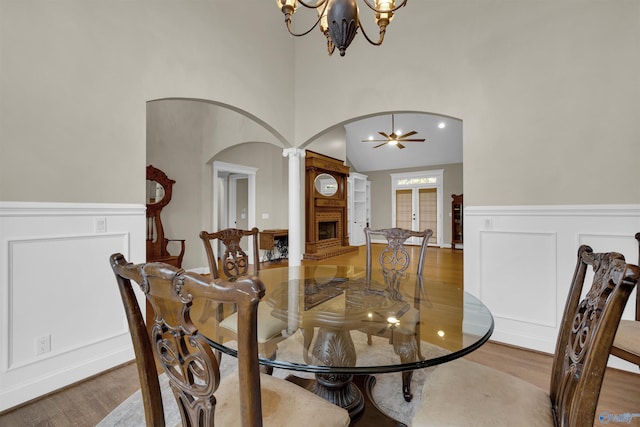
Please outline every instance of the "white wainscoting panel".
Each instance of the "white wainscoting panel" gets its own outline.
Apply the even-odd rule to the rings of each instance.
[[[111,253],[120,252],[132,262],[143,262],[145,257],[145,205],[34,203],[0,202],[0,271],[6,272],[0,279],[0,412],[133,359],[133,353],[124,311],[114,276],[108,261]],[[50,343],[46,352],[37,351],[40,337],[47,337]]]
[[[464,208],[465,240],[464,268],[465,290],[480,298],[493,311],[495,328],[492,340],[553,354],[566,298],[577,260],[577,252],[580,245],[587,244],[597,252],[617,251],[623,254],[629,263],[638,263],[638,247],[633,235],[640,230],[640,205],[580,205],[576,206],[511,206],[481,207],[469,206]],[[637,367],[612,356],[609,365],[637,373]],[[634,318],[633,304],[629,303],[625,311],[623,318]],[[630,299],[635,301],[635,290]]]
[[[492,308],[492,314],[500,318],[552,327],[557,327],[555,296],[557,292],[555,261],[556,263],[556,233],[538,233],[511,231],[481,231],[480,236],[480,297],[483,302]],[[549,268],[537,269],[537,265],[549,266]]]

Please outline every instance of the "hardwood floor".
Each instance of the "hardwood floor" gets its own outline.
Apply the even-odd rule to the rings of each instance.
[[[138,376],[134,363],[128,363],[80,383],[73,385],[27,404],[0,414],[0,427],[33,426],[67,427],[72,426],[94,426],[106,415],[139,388]],[[471,354],[466,358],[508,373],[530,382],[548,391],[552,359],[550,355],[490,342]],[[600,397],[597,413],[608,412],[612,414],[640,413],[640,375],[612,369],[608,369]],[[459,250],[428,248],[425,264],[425,273],[428,278],[454,285],[461,285],[463,276],[463,252]],[[359,251],[320,261],[304,261],[305,264],[321,264],[364,265],[364,246]],[[263,268],[277,267],[286,265],[286,261],[278,263],[264,264]],[[629,425],[640,426],[640,417],[633,419]],[[605,425],[596,421],[595,426]],[[411,254],[412,258],[418,254]]]

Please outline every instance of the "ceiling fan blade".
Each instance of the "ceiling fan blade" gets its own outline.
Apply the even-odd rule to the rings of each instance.
[[[398,136],[399,139],[402,139],[407,137],[410,136],[417,134],[417,132],[415,131],[411,131],[403,135]]]
[[[385,143],[389,141],[387,140],[381,140],[383,139],[375,140],[368,139],[364,140],[361,140],[361,142],[385,142]]]
[[[381,132],[377,132],[381,135],[386,138],[387,138],[387,140],[391,139],[391,137],[384,132],[380,131]]]
[[[375,146],[372,148],[378,148],[387,144],[387,142],[383,142],[383,143]]]
[[[398,139],[401,140],[403,142],[423,142],[426,140],[424,139]]]
[[[405,147],[404,145],[399,142],[395,145],[400,149],[404,149]]]

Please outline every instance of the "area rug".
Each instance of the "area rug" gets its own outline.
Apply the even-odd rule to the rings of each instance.
[[[411,385],[414,396],[412,402],[405,402],[402,393],[402,373],[375,374],[376,383],[373,389],[373,398],[383,412],[410,427],[412,418],[416,410],[416,406],[421,400],[422,388],[434,368],[427,368],[414,371]],[[99,423],[97,427],[136,427],[145,425],[143,404],[140,391],[137,391],[115,409]],[[180,425],[180,416],[165,373],[159,376],[162,392],[166,423],[169,427]],[[298,349],[303,336],[299,331],[295,334],[278,344],[278,355],[294,362],[302,362],[302,355],[292,349]],[[221,377],[233,374],[237,369],[236,359],[223,354],[221,366]],[[377,364],[393,364],[398,356],[386,353],[385,355],[369,352],[368,358]],[[423,342],[422,351],[427,358],[446,354],[447,350]],[[356,347],[367,346],[367,335],[359,332],[352,332],[352,338]],[[274,377],[285,378],[294,372],[276,368],[273,373]],[[300,372],[295,372],[298,377],[313,378],[313,374]],[[379,337],[372,337],[373,340],[389,340]]]

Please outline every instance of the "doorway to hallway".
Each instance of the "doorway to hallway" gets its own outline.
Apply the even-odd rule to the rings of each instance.
[[[213,212],[211,229],[216,231],[226,228],[250,229],[256,225],[256,168],[218,161],[213,161]],[[253,245],[252,236],[242,241],[242,247],[249,255],[249,262],[254,263],[252,251],[246,250]],[[218,247],[214,249],[218,258],[223,251],[222,243],[218,243]]]

